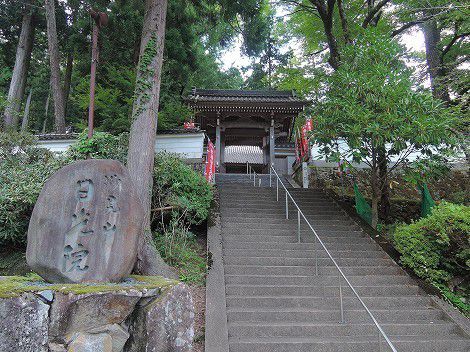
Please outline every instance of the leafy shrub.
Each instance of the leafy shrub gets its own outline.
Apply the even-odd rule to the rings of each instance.
[[[454,276],[466,275],[470,274],[470,207],[444,202],[432,209],[431,215],[410,224],[397,227],[393,237],[396,248],[402,254],[401,260],[404,265],[413,269],[420,277],[441,283],[446,283]]]
[[[168,263],[176,268],[182,281],[199,285],[204,285],[206,266],[204,256],[200,252],[194,234],[189,230],[191,226],[199,224],[207,218],[213,195],[211,186],[201,174],[193,170],[174,154],[158,153],[156,156],[154,172],[154,183],[152,204],[153,212],[153,224],[156,229],[155,236],[156,245],[163,259]]]
[[[163,208],[172,207],[172,218],[184,224],[199,224],[207,218],[212,199],[212,190],[210,185],[203,176],[184,163],[184,161],[175,154],[162,152],[156,154],[153,178],[154,176],[152,207],[154,209],[162,209],[157,215],[163,213]]]
[[[61,166],[61,161],[56,159],[52,153],[45,149],[37,147],[33,136],[27,134],[13,133],[0,133],[0,244],[25,244],[30,215],[41,190],[47,178]]]
[[[393,241],[397,250],[401,253],[401,262],[406,266],[414,270],[417,275],[440,289],[442,293],[455,303],[454,286],[460,286],[464,291],[464,295],[468,295],[468,280],[470,273],[470,207],[444,202],[433,208],[430,215],[408,225],[401,225],[397,227],[393,237]]]
[[[111,159],[118,160],[125,164],[127,158],[128,140],[128,133],[123,133],[116,136],[106,132],[94,132],[92,139],[87,139],[87,133],[86,131],[81,134],[76,142],[69,148],[65,154],[66,160],[71,161],[82,160],[88,157],[95,159]]]

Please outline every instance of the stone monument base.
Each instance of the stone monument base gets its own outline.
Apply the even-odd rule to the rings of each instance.
[[[47,284],[38,277],[13,277],[0,277],[0,351],[33,352],[127,352],[153,351],[157,352],[184,351],[191,351],[194,334],[194,308],[191,295],[187,286],[179,282],[159,277],[132,276],[121,283],[109,284]]]

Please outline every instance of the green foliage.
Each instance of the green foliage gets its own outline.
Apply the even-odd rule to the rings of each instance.
[[[30,215],[41,190],[48,177],[61,166],[61,162],[54,158],[53,154],[45,149],[37,147],[34,138],[30,135],[15,133],[0,133],[0,244],[25,244]]]
[[[211,186],[201,174],[193,170],[180,159],[177,155],[162,152],[157,154],[155,159],[154,174],[154,183],[152,204],[154,209],[168,207],[173,207],[172,214],[172,219],[177,221],[184,225],[191,224],[199,224],[207,218],[213,196]],[[164,226],[163,222],[160,222],[160,226]]]
[[[431,155],[430,157],[418,160],[415,161],[407,165],[404,169],[404,178],[407,182],[411,183],[416,186],[418,186],[422,183],[429,183],[447,177],[450,173],[450,167],[446,159],[445,159],[440,155]]]
[[[402,155],[407,150],[425,149],[432,145],[436,146],[451,142],[453,137],[452,129],[456,121],[451,110],[445,108],[428,94],[414,89],[411,73],[402,62],[403,50],[397,43],[383,36],[375,34],[370,30],[364,32],[354,46],[347,47],[344,51],[345,62],[336,72],[321,78],[326,80],[326,96],[315,106],[315,111],[318,115],[316,140],[324,146],[324,152],[330,155],[334,153],[333,145],[339,137],[347,142],[349,149],[348,153],[355,161],[373,163],[372,148],[388,145],[388,156],[397,155],[402,160],[406,159],[409,151]]]
[[[206,263],[204,251],[195,239],[194,235],[177,226],[172,228],[172,231],[168,231],[163,234],[155,233],[154,238],[156,246],[165,262],[177,269],[180,280],[190,284],[195,284],[200,286],[204,286],[206,273]]]
[[[211,186],[201,174],[193,170],[176,155],[167,153],[158,153],[155,160],[152,205],[152,225],[156,229],[154,237],[156,245],[163,259],[177,269],[182,281],[199,285],[204,285],[206,268],[205,256],[195,237],[189,230],[191,226],[199,224],[207,219],[213,196]]]
[[[393,236],[394,247],[401,253],[401,263],[410,268],[420,277],[442,287],[451,286],[451,280],[456,277],[465,278],[470,274],[470,207],[443,202],[440,205],[433,207],[430,215],[408,225],[398,226]]]
[[[130,130],[130,116],[132,108],[132,93],[134,89],[135,79],[135,70],[131,68],[106,65],[100,68],[99,79],[95,89],[95,125],[101,130],[116,134]],[[88,112],[89,102],[89,74],[82,77],[74,77],[75,85],[70,100],[69,112],[79,116],[86,116]],[[79,120],[73,120],[71,115],[69,118],[76,128],[80,130],[85,128],[86,123],[85,119]]]
[[[70,147],[65,154],[65,158],[69,162],[86,159],[88,157],[95,159],[112,159],[117,160],[125,164],[127,159],[128,135],[126,132],[116,136],[109,133],[103,132],[94,132],[92,139],[87,139],[87,131],[84,131],[79,137],[77,141],[73,144]]]

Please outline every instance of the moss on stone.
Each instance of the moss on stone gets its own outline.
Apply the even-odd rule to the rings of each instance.
[[[164,289],[176,285],[178,281],[168,279],[158,276],[142,276],[132,275],[131,277],[136,282],[114,283],[92,283],[70,284],[49,284],[36,274],[32,274],[25,276],[6,276],[0,277],[0,298],[7,298],[16,297],[27,292],[37,292],[49,290],[66,294],[70,293],[77,294],[102,293],[107,292],[114,292],[135,290],[139,291],[153,289]]]

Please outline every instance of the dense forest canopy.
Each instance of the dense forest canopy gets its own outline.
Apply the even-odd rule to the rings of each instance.
[[[418,62],[411,73],[416,78],[410,89],[423,89],[429,85],[435,99],[462,107],[464,113],[468,108],[469,6],[464,1],[420,0],[407,1],[397,0],[368,1],[344,0],[234,0],[170,0],[168,4],[163,71],[158,122],[160,128],[178,127],[191,115],[180,99],[191,87],[246,89],[295,89],[297,93],[314,100],[322,100],[327,89],[322,75],[338,70],[343,63],[343,51],[358,44],[366,31],[388,39],[392,46],[411,33],[423,32],[424,52],[414,53],[402,49],[402,62]],[[100,31],[99,47],[100,51],[96,93],[96,125],[98,129],[115,133],[129,131],[136,71],[142,27],[144,2],[135,0],[24,0],[18,1],[0,0],[0,103],[5,123],[9,118],[18,130],[26,114],[25,129],[35,132],[48,132],[56,130],[53,80],[49,53],[47,3],[54,9],[58,47],[59,77],[64,100],[65,124],[79,131],[85,129],[89,100],[89,85],[92,21],[88,12],[91,7],[109,14],[109,24]],[[224,67],[221,62],[222,54],[241,38],[241,51],[251,62],[246,67]]]

